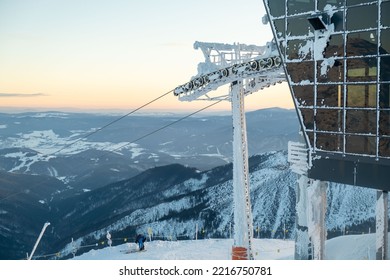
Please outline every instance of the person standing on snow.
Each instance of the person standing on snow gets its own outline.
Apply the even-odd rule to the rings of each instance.
[[[138,234],[136,238],[135,243],[137,243],[139,247],[140,252],[141,251],[145,249],[144,244],[145,240],[146,242],[146,237],[144,235],[140,234]]]

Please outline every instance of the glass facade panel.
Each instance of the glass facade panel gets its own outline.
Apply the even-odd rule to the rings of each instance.
[[[361,6],[349,8],[347,10],[347,24],[346,28],[350,31],[355,30],[364,30],[369,28],[373,28],[377,27],[378,14],[378,10],[377,5],[364,5],[366,6]]]
[[[383,29],[385,30],[381,30],[381,41],[380,54],[390,54],[390,29]]]
[[[390,84],[386,84],[381,84],[380,86],[379,103],[380,108],[390,108]]]
[[[343,56],[344,48],[344,42],[343,35],[339,34],[337,35],[333,35],[331,36],[328,44],[325,50],[324,55],[325,58],[334,57],[341,57]]]
[[[331,19],[331,23],[335,24],[334,25],[334,28],[335,32],[342,31],[344,30],[344,14],[341,10],[340,12],[335,12]]]
[[[299,106],[314,106],[314,87],[312,86],[293,86],[293,90]]]
[[[380,57],[380,81],[383,82],[389,82],[390,80],[390,56],[382,56],[384,57]]]
[[[381,25],[384,26],[390,27],[390,16],[389,18],[390,10],[390,2],[383,2],[381,5]]]
[[[381,135],[385,135],[390,136],[390,111],[380,111],[379,126],[379,134]]]
[[[366,85],[362,84],[364,85],[348,85],[347,88],[347,107],[373,108],[376,108],[377,97],[376,86],[375,84]]]
[[[282,38],[285,37],[285,20],[283,19],[278,19],[280,20],[275,20],[275,24],[276,34],[279,38],[282,37]]]
[[[305,46],[309,43],[305,40],[289,40],[287,44],[287,58],[291,60],[296,59],[300,59],[300,60],[304,59],[308,60],[312,58],[311,53],[310,51],[306,52],[301,50],[309,49],[304,47]]]
[[[351,133],[377,134],[376,133],[376,129],[377,117],[376,111],[360,110],[347,110],[346,117],[346,132]]]
[[[337,132],[342,131],[343,127],[343,114],[342,110],[336,110],[318,109],[316,115],[316,131],[330,131]]]
[[[314,117],[313,110],[309,109],[300,109],[302,116],[304,125],[306,129],[313,129],[314,127]]]
[[[315,0],[289,0],[287,4],[287,11],[288,15],[291,15],[306,12],[314,10],[315,6],[314,5]]]
[[[342,135],[334,134],[329,134],[317,133],[316,136],[316,148],[321,150],[332,151],[342,151],[343,149],[343,139]]]
[[[317,107],[339,107],[343,106],[343,88],[341,84],[339,85],[321,85],[317,86]]]
[[[376,137],[350,135],[346,137],[346,153],[362,154],[375,155],[376,153]]]
[[[390,157],[390,138],[380,138],[379,141],[379,156],[386,157]]]
[[[317,81],[321,83],[336,82],[343,82],[343,74],[344,70],[342,66],[344,61],[340,60],[335,60],[333,66],[329,68],[327,61],[318,61],[317,68]]]
[[[352,33],[348,34],[347,38],[347,42],[346,49],[347,56],[357,56],[372,55],[376,55],[377,53],[377,32],[375,31],[370,31],[366,32],[362,32]]]
[[[308,35],[309,33],[314,31],[311,25],[307,19],[307,15],[303,17],[299,17],[289,18],[287,20],[287,33],[291,33],[290,34],[295,36],[302,35]]]
[[[285,0],[270,0],[272,1],[268,1],[268,6],[273,17],[277,17],[285,15]]]
[[[377,59],[375,58],[358,58],[356,59],[348,59],[347,62],[347,79],[349,82],[376,81],[377,75]]]
[[[287,70],[292,81],[292,82],[297,83],[301,83],[302,81],[306,81],[313,82],[314,80],[314,62],[310,61],[303,61],[305,62],[297,63],[288,63],[287,66]]]

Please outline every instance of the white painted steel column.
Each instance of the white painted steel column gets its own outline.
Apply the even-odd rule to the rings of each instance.
[[[241,81],[238,81],[231,84],[231,97],[233,121],[233,188],[234,210],[234,246],[247,248],[248,257],[252,260],[252,246],[253,224],[250,196],[248,157],[248,153],[244,101],[243,86]]]
[[[309,246],[309,240],[307,218],[307,204],[308,206],[307,197],[307,189],[309,185],[309,178],[304,175],[299,175],[299,179],[297,180],[296,193],[296,227],[295,244],[295,248],[294,259],[299,260],[308,260],[309,258],[308,252]]]
[[[388,258],[388,200],[388,191],[377,191],[376,214],[376,260],[387,260]]]
[[[327,182],[316,180],[312,180],[310,186],[307,190],[308,192],[307,197],[309,205],[307,210],[308,222],[308,230],[309,236],[311,240],[313,251],[313,259],[318,260],[323,260],[325,256],[325,251],[326,229],[325,223],[326,205],[327,202],[326,197]]]
[[[309,164],[309,152],[305,144],[301,142],[294,142],[288,141],[288,161],[290,164],[290,169],[299,176],[297,181],[296,190],[296,226],[294,259],[301,260],[309,260],[309,245],[310,241],[308,231],[308,226],[307,209],[308,205],[307,190],[310,185],[310,180],[307,175]]]

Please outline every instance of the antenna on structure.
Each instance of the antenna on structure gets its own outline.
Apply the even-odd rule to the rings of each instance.
[[[179,97],[180,101],[207,100],[230,100],[232,106],[233,124],[233,189],[234,211],[234,244],[232,250],[232,259],[253,259],[252,248],[253,222],[250,198],[248,154],[244,100],[245,96],[269,86],[285,81],[285,74],[281,67],[281,60],[274,41],[262,46],[239,44],[227,44],[217,43],[195,42],[194,48],[202,51],[206,61],[198,64],[198,74],[188,82],[174,89],[174,95]],[[211,93],[211,92],[226,84],[230,84],[229,94]]]

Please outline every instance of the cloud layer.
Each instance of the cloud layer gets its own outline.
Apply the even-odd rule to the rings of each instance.
[[[29,94],[21,93],[0,93],[0,98],[3,97],[34,97],[47,96],[47,94],[41,93],[33,93]]]

